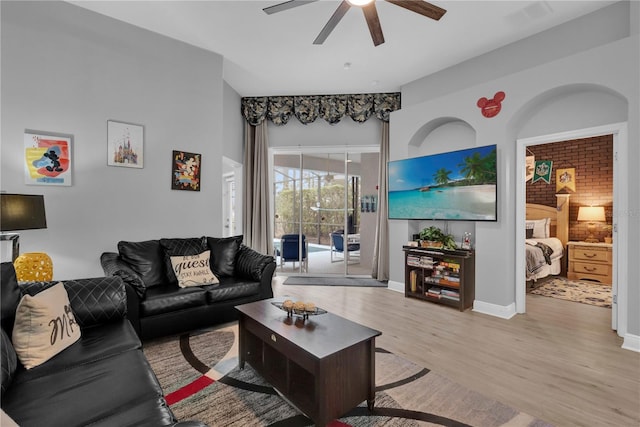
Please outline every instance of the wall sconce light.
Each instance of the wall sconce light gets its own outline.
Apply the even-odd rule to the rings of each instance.
[[[587,228],[589,235],[584,241],[590,243],[597,243],[599,240],[594,236],[594,232],[596,227],[595,222],[605,222],[605,212],[604,207],[598,206],[592,206],[588,207],[584,206],[579,207],[577,221],[584,221],[588,223]]]

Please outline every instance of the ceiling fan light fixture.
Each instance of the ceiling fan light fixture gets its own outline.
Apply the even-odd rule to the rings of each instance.
[[[362,7],[366,6],[371,3],[375,1],[376,0],[346,0],[350,5],[358,7]]]

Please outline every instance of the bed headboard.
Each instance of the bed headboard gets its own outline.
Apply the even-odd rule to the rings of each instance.
[[[556,237],[562,242],[563,246],[567,246],[569,231],[569,194],[556,194],[557,203],[555,207],[537,204],[527,203],[526,206],[526,219],[536,219],[551,218],[550,235]]]

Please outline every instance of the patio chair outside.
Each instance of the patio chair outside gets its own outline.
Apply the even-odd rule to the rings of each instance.
[[[342,254],[344,257],[344,230],[340,229],[335,231],[331,233],[331,262],[341,261],[343,258],[338,258],[336,254]],[[360,243],[351,243],[347,245],[347,252],[355,252],[360,250]],[[335,258],[333,257],[335,253]]]
[[[300,247],[299,242],[299,234],[286,234],[281,237],[280,248],[280,267],[282,268],[285,262],[292,262],[294,263],[293,267],[295,270],[296,262],[303,262],[303,267],[304,271],[308,271],[308,244],[306,240],[306,236],[302,234],[302,256],[299,255],[299,251]]]

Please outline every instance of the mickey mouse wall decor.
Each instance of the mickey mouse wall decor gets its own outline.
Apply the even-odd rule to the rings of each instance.
[[[72,167],[71,150],[73,135],[65,134],[25,130],[24,137],[25,184],[30,185],[47,185],[72,186],[71,165]]]
[[[481,110],[482,115],[487,118],[491,118],[497,116],[501,110],[501,103],[505,98],[505,93],[501,91],[494,94],[493,99],[488,99],[484,97],[481,98],[477,101],[477,105]]]

